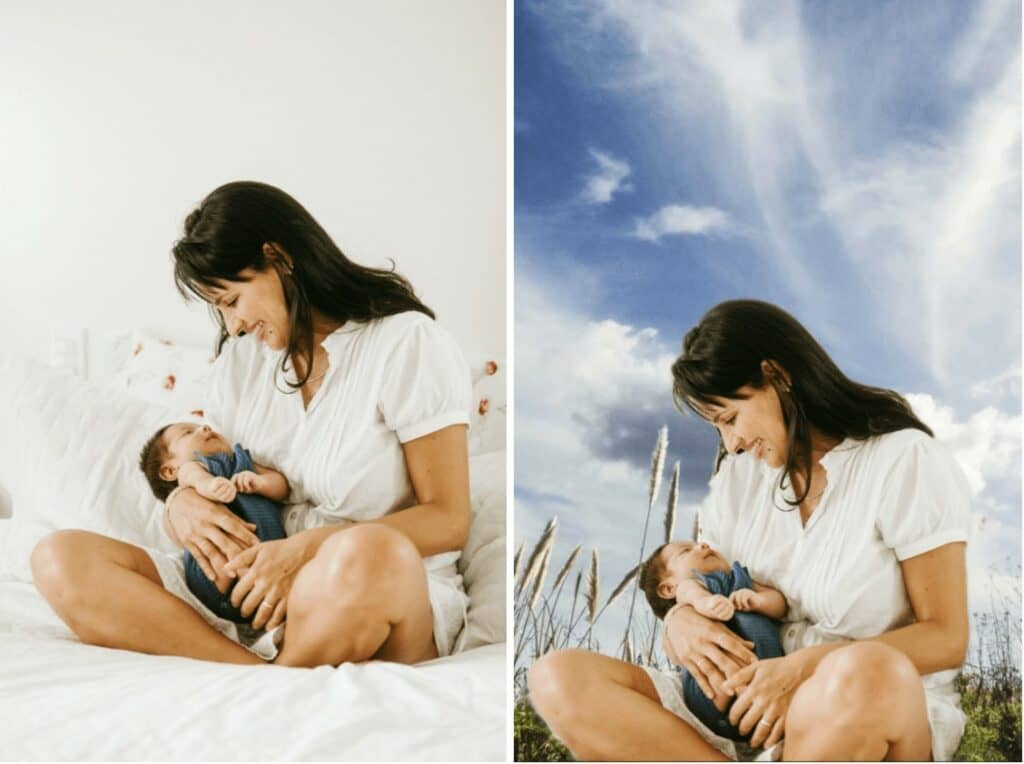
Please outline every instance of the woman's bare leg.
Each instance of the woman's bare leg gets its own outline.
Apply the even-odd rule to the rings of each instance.
[[[298,572],[288,599],[284,641],[275,664],[301,666],[336,665],[373,658],[405,663],[416,663],[438,656],[433,637],[433,617],[429,599],[426,575],[421,557],[413,544],[399,532],[381,525],[364,524],[335,533],[324,541],[314,558]]]
[[[728,761],[727,757],[706,741],[688,724],[662,706],[653,683],[645,671],[638,666],[585,650],[565,650],[545,655],[531,667],[528,678],[530,697],[534,707],[557,737],[564,742],[578,760],[663,761]]]
[[[879,643],[861,642],[837,650],[822,660],[814,674],[803,683],[794,695],[786,716],[783,755],[786,760],[811,761],[921,761],[930,759],[931,741],[924,691],[919,674],[909,659],[897,649]]]
[[[59,616],[84,642],[94,645],[162,655],[174,655],[227,663],[250,664],[265,663],[260,658],[214,629],[189,605],[163,588],[159,575],[148,554],[137,547],[91,532],[68,530],[54,533],[41,541],[33,550],[31,562],[35,584]]]

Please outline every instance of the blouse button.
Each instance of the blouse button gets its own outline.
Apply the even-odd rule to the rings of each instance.
[[[788,636],[791,637],[793,637],[795,633],[795,629],[791,628],[788,632]]]

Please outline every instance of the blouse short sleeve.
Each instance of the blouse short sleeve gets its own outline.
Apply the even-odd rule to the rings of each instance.
[[[876,525],[884,543],[891,548],[900,562],[952,542],[967,541],[970,527],[970,491],[964,474],[948,450],[926,434],[914,431],[908,434],[910,442],[901,442],[892,467],[883,481]]]
[[[405,443],[451,425],[469,423],[471,385],[469,369],[455,340],[434,321],[425,317],[404,329],[386,363],[378,404],[387,426],[395,432],[400,442]]]

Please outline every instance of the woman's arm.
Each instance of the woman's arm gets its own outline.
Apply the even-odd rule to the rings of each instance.
[[[960,667],[965,659],[969,638],[969,622],[967,605],[965,547],[963,541],[944,545],[901,562],[901,568],[908,597],[916,618],[915,623],[882,634],[869,640],[882,642],[898,649],[909,657],[921,674]],[[826,655],[850,642],[843,642],[800,649],[793,654],[801,655],[811,672]]]
[[[462,549],[467,541],[471,516],[466,425],[452,425],[403,444],[407,467],[418,503],[411,507],[367,522],[377,523],[394,528],[408,537],[424,557]],[[326,538],[336,532],[344,531],[345,525],[306,530],[296,536],[305,540],[308,555],[312,556]]]

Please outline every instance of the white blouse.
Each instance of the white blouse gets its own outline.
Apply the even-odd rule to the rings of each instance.
[[[727,457],[711,482],[711,492],[700,512],[700,536],[729,558],[746,564],[753,578],[781,590],[790,606],[781,633],[784,651],[840,640],[869,638],[915,621],[904,585],[900,562],[948,543],[967,541],[970,523],[970,495],[965,475],[945,447],[921,431],[908,429],[860,441],[848,438],[820,459],[827,474],[827,488],[804,528],[798,509],[789,510],[777,488],[781,470],[757,461],[751,453]],[[951,692],[955,669],[924,676],[924,686]]]
[[[329,358],[329,370],[306,409],[299,391],[290,392],[280,368],[284,352],[272,350],[251,335],[230,341],[216,361],[204,411],[210,423],[230,440],[249,448],[255,461],[283,472],[293,489],[283,520],[287,533],[328,524],[341,518],[359,521],[377,518],[416,504],[401,444],[451,425],[469,423],[471,387],[469,369],[454,339],[428,316],[418,312],[407,312],[367,322],[348,322],[321,342]],[[454,580],[456,551],[424,559],[428,570]]]

